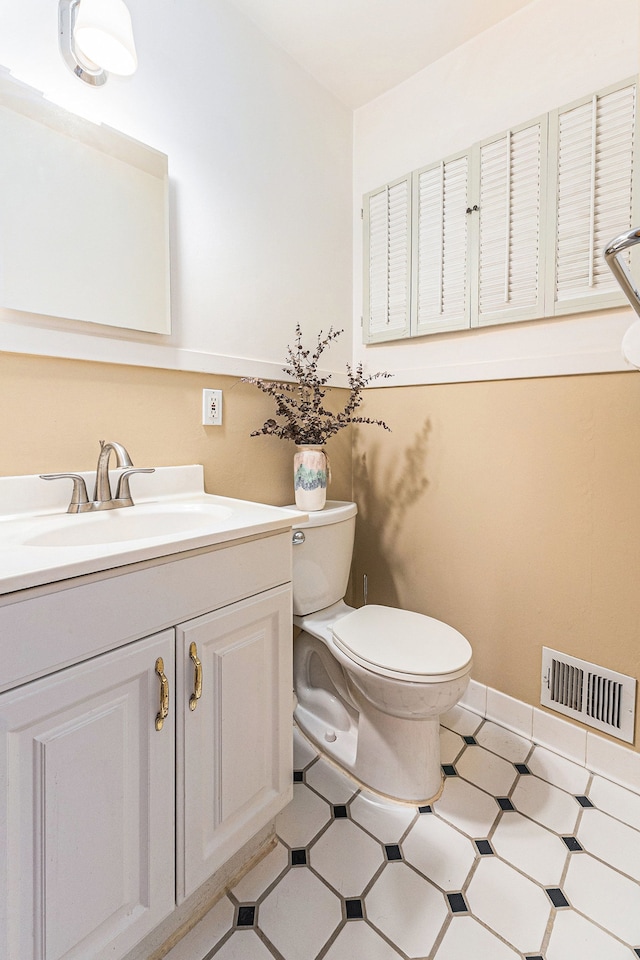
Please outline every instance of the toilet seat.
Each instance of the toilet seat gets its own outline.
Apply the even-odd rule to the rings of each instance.
[[[350,660],[379,675],[419,683],[448,681],[464,675],[471,666],[472,650],[466,638],[451,626],[431,617],[413,612],[379,605],[369,605],[356,610],[336,621],[332,626],[333,639],[336,645]]]

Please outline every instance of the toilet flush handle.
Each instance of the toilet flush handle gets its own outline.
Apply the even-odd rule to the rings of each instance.
[[[306,538],[304,532],[300,530],[293,531],[292,542],[293,545],[299,545],[304,543]]]

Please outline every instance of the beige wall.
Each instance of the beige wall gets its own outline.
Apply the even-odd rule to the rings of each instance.
[[[640,374],[623,374],[378,389],[368,391],[363,413],[388,420],[392,434],[371,426],[358,427],[353,436],[353,494],[360,509],[353,580],[353,602],[362,603],[362,574],[368,574],[369,601],[402,606],[441,618],[459,628],[473,643],[475,679],[531,704],[539,704],[540,650],[543,644],[640,678]],[[0,476],[94,468],[100,438],[122,440],[137,465],[204,464],[207,491],[281,504],[292,502],[292,446],[267,437],[248,437],[273,412],[270,399],[234,378],[0,353]],[[346,430],[329,444],[334,478],[329,493],[335,500],[352,498],[351,435]],[[201,388],[223,388],[224,426],[207,429],[200,424]]]
[[[293,501],[292,462],[294,446],[273,438],[248,436],[273,414],[272,401],[252,386],[233,378],[146,368],[26,356],[0,353],[0,476],[94,469],[97,459],[99,438],[124,442],[137,466],[204,463],[207,492],[282,505]],[[346,430],[328,444],[334,477],[329,494],[335,498],[348,498],[351,493],[350,438]],[[201,426],[202,388],[222,388],[224,422],[222,427]]]
[[[354,446],[354,492],[360,508],[353,579],[355,603],[362,602],[362,574],[368,574],[369,602],[383,602],[423,612],[451,623],[468,637],[474,649],[474,678],[530,704],[539,705],[541,647],[545,645],[640,678],[640,375],[635,373],[379,389],[368,393],[365,413],[388,420],[392,435],[368,426],[357,430]]]

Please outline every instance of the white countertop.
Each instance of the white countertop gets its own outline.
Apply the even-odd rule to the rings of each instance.
[[[212,515],[211,521],[200,521],[191,529],[134,539],[73,545],[41,545],[38,541],[65,539],[65,530],[74,539],[83,524],[95,522],[96,513],[66,514],[71,494],[71,480],[44,481],[38,476],[0,477],[0,595],[67,579],[264,533],[287,529],[307,518],[305,514],[294,510],[230,498],[209,495],[204,492],[203,469],[200,464],[180,467],[161,467],[152,474],[137,474],[131,477],[131,491],[135,506],[106,511],[99,518],[108,523],[110,517],[121,523],[134,516],[130,511],[136,511],[136,519],[157,515],[158,509],[186,513],[190,510],[200,518],[209,509]],[[94,473],[83,473],[90,497]],[[120,471],[113,470],[111,474],[113,489]]]

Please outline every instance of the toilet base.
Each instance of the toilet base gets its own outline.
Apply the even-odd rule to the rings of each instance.
[[[411,749],[394,753],[392,743],[382,744],[375,736],[368,745],[371,749],[362,749],[364,739],[359,742],[359,721],[351,723],[347,729],[335,729],[299,703],[294,712],[294,718],[299,728],[323,756],[327,757],[359,785],[387,799],[420,806],[434,802],[442,794],[443,780],[440,764],[438,721],[400,721],[417,727],[428,723],[430,728],[420,730],[418,738],[422,743],[416,744],[415,730],[410,733]],[[402,740],[407,731],[396,730]]]
[[[388,798],[419,805],[427,804],[440,794],[442,786],[442,772],[440,764],[439,715],[461,697],[468,682],[468,675],[435,685],[429,693],[432,709],[428,716],[415,717],[397,716],[381,710],[366,698],[354,682],[358,668],[351,663],[348,670],[341,665],[339,650],[330,651],[325,640],[303,632],[294,640],[294,686],[298,702],[293,714],[299,726],[319,750],[364,786]]]

